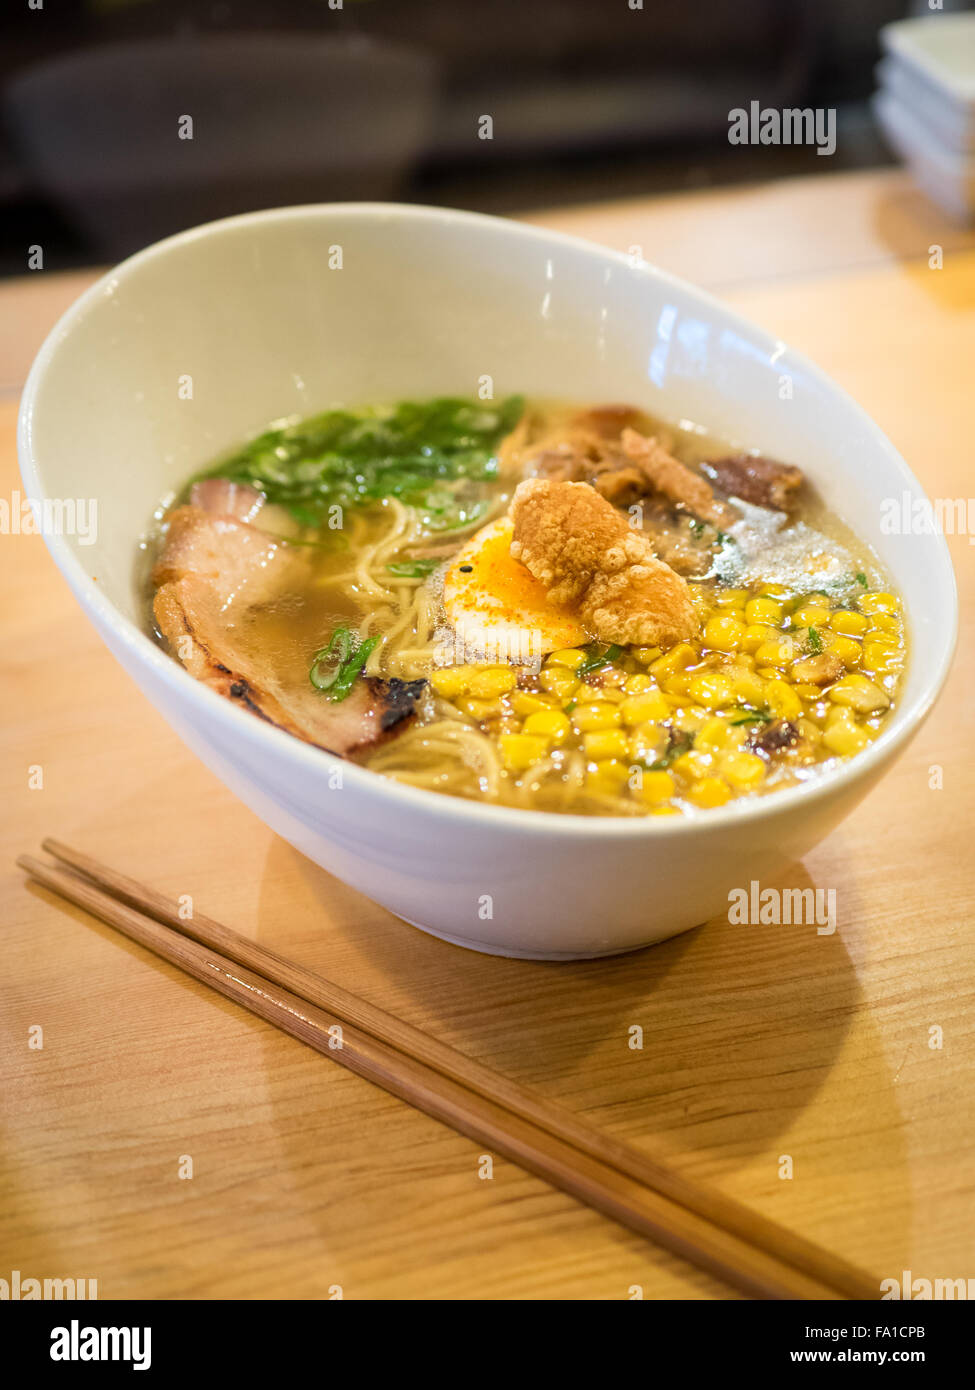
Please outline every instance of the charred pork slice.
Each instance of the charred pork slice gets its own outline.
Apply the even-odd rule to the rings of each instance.
[[[332,701],[308,682],[284,682],[275,675],[269,662],[250,640],[249,613],[287,590],[290,574],[305,561],[292,550],[238,516],[248,498],[238,498],[237,513],[216,514],[199,505],[182,506],[171,514],[165,543],[152,577],[157,587],[153,608],[160,631],[191,675],[271,724],[323,749],[344,756],[383,740],[412,720],[424,683],[359,678],[343,701]],[[227,495],[210,492],[199,500],[226,503]]]
[[[760,455],[741,454],[703,463],[702,469],[720,491],[749,503],[788,513],[796,505],[798,492],[804,480],[802,471],[796,466],[782,463]]]

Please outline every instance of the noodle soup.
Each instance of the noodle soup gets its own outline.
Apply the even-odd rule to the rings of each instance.
[[[546,401],[467,402],[450,398],[365,410],[336,410],[303,422],[279,424],[189,484],[175,506],[161,509],[148,547],[155,562],[148,588],[156,634],[195,677],[295,735],[412,785],[498,804],[589,815],[690,815],[822,775],[835,760],[854,756],[876,738],[896,699],[906,651],[900,606],[868,548],[823,509],[799,469],[721,443],[693,425],[669,426],[629,406],[582,406]]]

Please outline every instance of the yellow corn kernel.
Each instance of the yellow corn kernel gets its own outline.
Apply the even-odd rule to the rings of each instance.
[[[626,698],[625,692],[621,688],[608,684],[592,684],[588,681],[580,685],[575,697],[581,701],[604,700],[614,703],[622,703]]]
[[[822,732],[818,726],[810,719],[803,717],[798,720],[797,726],[803,738],[815,746],[822,740]]]
[[[863,644],[873,644],[891,651],[896,651],[901,649],[902,644],[898,636],[888,632],[871,629],[864,635]]]
[[[851,709],[846,706],[835,704],[830,704],[826,713],[825,720],[826,729],[836,722],[845,723],[852,726],[855,725],[855,717]]]
[[[689,690],[691,678],[686,672],[664,678],[661,683],[661,689],[669,695],[675,697],[680,704],[685,701]]]
[[[628,676],[624,680],[622,688],[625,694],[630,695],[641,694],[654,688],[654,683],[651,677],[645,673],[638,673]]]
[[[869,633],[887,635],[895,637],[899,640],[902,634],[902,624],[899,616],[884,614],[874,614]]]
[[[548,750],[548,740],[541,737],[520,733],[499,735],[498,743],[504,764],[509,771],[518,772],[524,771],[534,763],[545,757]]]
[[[760,594],[764,596],[770,596],[778,598],[784,598],[788,596],[790,592],[788,588],[782,585],[774,583],[767,583],[761,586]]]
[[[732,681],[734,690],[737,697],[752,705],[759,705],[764,702],[765,682],[756,673],[742,670],[735,673]]]
[[[486,700],[463,696],[455,700],[456,708],[473,719],[483,721],[501,713],[500,700]]]
[[[663,753],[669,741],[668,731],[657,724],[645,724],[634,730],[629,740],[628,753],[631,760],[653,762]]]
[[[697,660],[697,654],[692,646],[686,643],[678,643],[665,654],[653,661],[650,668],[652,673],[658,680],[675,675]]]
[[[525,717],[539,710],[549,710],[557,708],[554,697],[536,692],[515,690],[511,693],[510,702],[513,711],[520,716]]]
[[[657,804],[668,800],[673,796],[675,789],[675,782],[670,773],[664,770],[653,771],[644,771],[636,790],[637,796],[646,804]]]
[[[606,760],[589,765],[586,771],[586,787],[592,794],[611,796],[618,795],[629,778],[629,769],[624,762],[615,760]]]
[[[637,661],[644,665],[649,665],[661,656],[662,650],[660,647],[635,647],[631,649],[631,653]]]
[[[855,637],[861,637],[869,626],[868,620],[863,614],[849,610],[839,610],[832,613],[829,620],[829,625],[833,631],[846,636]]]
[[[814,701],[818,699],[821,693],[820,687],[814,684],[809,684],[796,682],[792,688],[799,697],[805,700]]]
[[[830,724],[823,735],[822,742],[830,751],[840,756],[848,756],[862,750],[869,740],[864,730],[852,722],[838,721]]]
[[[700,706],[692,704],[687,704],[675,712],[673,721],[675,726],[680,730],[694,733],[706,723],[708,718],[708,711]]]
[[[672,765],[673,772],[689,780],[697,780],[707,775],[712,767],[713,760],[710,754],[701,751],[691,750],[675,759]]]
[[[866,640],[863,645],[862,654],[864,665],[870,670],[878,674],[886,674],[903,666],[904,658],[903,654],[899,649],[880,642]]]
[[[554,651],[546,659],[546,665],[552,664],[563,666],[573,671],[577,670],[586,658],[585,652],[580,648],[571,648]]]
[[[783,614],[783,605],[772,597],[757,597],[751,599],[745,604],[744,611],[745,621],[750,625],[777,625],[781,622]]]
[[[730,787],[722,778],[715,776],[710,776],[704,778],[688,791],[688,799],[694,804],[703,808],[713,808],[726,803],[731,797],[732,793]]]
[[[583,740],[584,751],[587,758],[594,761],[624,759],[628,756],[629,748],[627,734],[621,729],[610,729],[602,728],[585,734]]]
[[[899,605],[896,597],[888,593],[874,593],[864,595],[859,601],[860,613],[892,615],[897,612]]]
[[[771,712],[778,718],[795,719],[802,713],[802,702],[792,686],[781,680],[770,680],[766,686],[765,695],[765,700]]]
[[[799,654],[799,649],[794,639],[786,635],[780,634],[773,639],[765,642],[755,650],[756,663],[773,667],[785,667],[791,664]]]
[[[735,692],[731,680],[719,671],[709,671],[693,677],[689,683],[688,692],[701,704],[709,708],[719,708],[734,702]]]
[[[823,626],[830,618],[829,610],[814,604],[806,602],[792,614],[792,625],[794,629]]]
[[[749,600],[749,591],[745,589],[728,589],[717,590],[713,599],[715,606],[722,608],[728,607],[741,608]]]
[[[826,650],[838,657],[848,669],[859,666],[863,657],[863,650],[859,642],[850,637],[840,634],[827,633],[824,638],[824,645]]]
[[[537,735],[557,744],[563,742],[571,732],[570,720],[562,710],[550,709],[536,711],[528,715],[524,722],[522,731],[528,735]]]
[[[486,699],[493,699],[514,689],[517,683],[517,673],[509,666],[475,668],[468,680],[467,693],[477,698]]]
[[[765,643],[778,640],[781,636],[777,629],[765,624],[753,624],[748,626],[742,644],[744,650],[748,653],[753,654]]]
[[[767,767],[763,759],[750,752],[739,751],[726,754],[719,762],[719,769],[724,778],[735,787],[742,790],[751,790],[763,781],[767,772]]]
[[[728,614],[710,618],[704,628],[704,643],[706,647],[728,652],[740,650],[746,634],[746,626],[735,616]]]
[[[456,666],[435,669],[430,676],[430,683],[436,694],[446,699],[454,699],[465,692],[472,668],[463,666]]]
[[[577,690],[580,684],[576,677],[568,668],[558,665],[543,668],[539,676],[539,682],[543,689],[564,701],[571,699]]]
[[[852,708],[861,713],[866,713],[888,708],[890,704],[889,698],[881,688],[866,677],[857,672],[844,677],[829,689],[828,698],[835,703]]]
[[[729,742],[730,727],[727,721],[717,716],[711,716],[701,727],[695,739],[695,746],[706,751],[712,751],[725,749]]]
[[[651,690],[644,693],[631,696],[623,701],[620,707],[620,715],[623,723],[631,727],[648,722],[664,720],[670,716],[671,708],[660,690]]]
[[[607,701],[579,702],[571,712],[572,725],[580,732],[585,732],[616,727],[621,723],[620,706]]]

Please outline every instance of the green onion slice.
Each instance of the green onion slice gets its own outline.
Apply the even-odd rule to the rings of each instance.
[[[360,641],[348,628],[339,628],[334,631],[327,646],[319,650],[314,656],[309,673],[310,681],[314,687],[336,702],[343,700],[348,696],[357,677],[380,640],[379,635]]]

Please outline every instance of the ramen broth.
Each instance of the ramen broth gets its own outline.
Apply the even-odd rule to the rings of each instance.
[[[268,498],[251,524],[279,540],[288,584],[251,602],[226,602],[225,620],[250,669],[267,668],[279,687],[308,688],[310,676],[321,701],[334,697],[333,660],[359,652],[362,669],[350,679],[408,682],[416,706],[405,725],[350,755],[379,774],[423,788],[506,806],[589,815],[691,815],[817,777],[836,761],[859,753],[877,737],[894,706],[905,660],[905,636],[900,607],[871,551],[822,506],[807,480],[791,514],[738,500],[728,528],[704,523],[678,503],[648,533],[652,542],[686,548],[685,576],[700,628],[689,640],[650,647],[595,641],[569,612],[537,608],[523,647],[512,649],[510,620],[495,628],[499,605],[447,611],[444,593],[463,601],[464,553],[472,575],[504,520],[516,486],[532,467],[532,438],[557,441],[586,407],[558,402],[511,401],[499,406],[431,402],[433,449],[425,453],[423,403],[413,408],[411,450],[391,454],[379,429],[376,448],[387,467],[358,466],[356,449],[368,450],[372,420],[389,421],[393,410],[365,412],[348,459],[341,452],[352,425],[334,447],[339,464],[322,486],[321,438],[302,456],[299,426],[282,425],[208,472],[256,488]],[[674,426],[632,411],[633,426],[695,472],[737,450],[686,421]],[[156,558],[165,541],[168,507],[161,509],[146,548]],[[637,528],[652,497],[619,508]],[[537,602],[535,581],[525,573],[527,601]],[[299,431],[299,444],[279,444],[287,429]],[[520,567],[499,548],[498,565]]]

